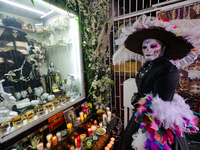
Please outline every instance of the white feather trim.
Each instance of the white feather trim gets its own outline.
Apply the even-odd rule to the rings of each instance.
[[[125,63],[123,62],[127,61],[131,59],[134,59],[136,57],[136,53],[134,53],[124,47],[124,45],[122,45],[113,56],[113,65],[120,64],[121,63]]]
[[[143,146],[143,145],[147,138],[146,138],[145,134],[142,133],[140,129],[139,129],[137,133],[132,135],[133,141],[131,145],[133,149],[138,150],[145,150]]]
[[[184,127],[185,121],[183,118],[191,119],[190,120],[193,124],[193,119],[196,117],[190,109],[189,105],[186,104],[184,99],[179,95],[175,93],[172,101],[164,101],[160,98],[158,96],[154,97],[152,102],[152,106],[150,106],[153,111],[153,113],[149,114],[152,118],[156,118],[160,121],[160,125],[161,125],[166,129],[171,129],[172,131],[175,129],[175,125],[177,125],[182,128],[180,129],[184,132],[188,132],[189,131]]]

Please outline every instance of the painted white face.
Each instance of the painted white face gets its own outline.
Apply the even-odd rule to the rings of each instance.
[[[142,51],[144,56],[147,61],[151,61],[159,57],[161,53],[162,46],[161,45],[158,41],[159,40],[153,39],[147,39],[143,41],[142,47]]]

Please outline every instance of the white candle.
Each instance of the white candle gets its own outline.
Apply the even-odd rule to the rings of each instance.
[[[81,119],[82,118],[84,117],[83,114],[82,110],[79,114]]]
[[[47,138],[48,143],[51,143],[52,133],[50,133],[46,135],[46,140]]]
[[[107,115],[105,114],[103,114],[102,118],[103,116],[103,125],[107,125],[106,124]]]
[[[92,134],[95,135],[96,135],[96,126],[94,125],[91,126]]]
[[[100,128],[102,128],[102,122],[100,122],[99,125]]]
[[[108,117],[112,118],[111,117],[111,111],[108,111],[107,113]]]
[[[106,107],[106,112],[110,111],[110,108],[108,107]]]
[[[58,139],[58,142],[62,141],[61,140],[61,132],[57,132],[56,135]]]
[[[46,145],[47,149],[50,149],[51,147],[51,143],[48,142]]]
[[[37,150],[43,150],[43,143],[42,142],[37,145]]]
[[[111,118],[109,116],[107,119],[108,124],[109,123],[110,123]]]

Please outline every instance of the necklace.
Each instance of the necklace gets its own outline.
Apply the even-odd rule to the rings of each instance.
[[[149,69],[150,71],[153,65],[153,62],[148,62],[150,63],[139,72],[139,78],[144,78],[147,74],[149,71]]]

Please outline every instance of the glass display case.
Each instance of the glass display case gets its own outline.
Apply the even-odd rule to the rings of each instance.
[[[57,113],[84,99],[85,97],[83,73],[83,62],[81,48],[81,40],[76,13],[67,12],[60,8],[40,0],[34,0],[34,6],[30,0],[0,0],[0,135],[0,144],[36,125],[43,120],[48,118]]]

